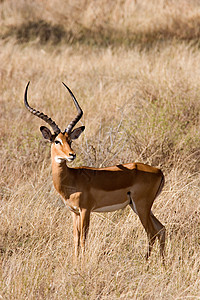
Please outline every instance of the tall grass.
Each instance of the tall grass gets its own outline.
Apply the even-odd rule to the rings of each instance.
[[[1,1],[0,83],[1,95],[0,125],[1,141],[0,168],[1,172],[0,211],[0,296],[5,299],[198,299],[200,280],[200,226],[199,179],[200,157],[199,126],[200,96],[199,77],[200,54],[198,46],[198,30],[199,1],[98,1],[75,1],[62,3],[58,1],[13,1]],[[72,217],[52,187],[50,159],[50,145],[43,140],[39,131],[42,121],[30,115],[25,109],[23,103],[24,90],[28,80],[31,80],[28,97],[31,105],[51,116],[64,129],[75,113],[69,96],[60,81],[66,82],[74,92],[84,111],[82,122],[86,127],[85,133],[73,144],[78,157],[73,165],[103,166],[134,161],[138,161],[161,167],[166,177],[166,183],[163,191],[153,206],[154,213],[167,228],[166,255],[166,269],[161,266],[157,243],[149,261],[145,261],[147,242],[145,233],[139,220],[129,209],[103,214],[92,214],[84,268],[79,263],[75,267],[72,262],[73,252]]]

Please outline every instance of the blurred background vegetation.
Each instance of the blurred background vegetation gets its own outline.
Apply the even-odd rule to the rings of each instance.
[[[200,52],[199,48],[200,28],[200,2],[196,0],[117,0],[47,1],[5,0],[0,2],[0,93],[1,174],[0,207],[1,211],[0,224],[0,296],[5,299],[199,299],[200,271],[199,265],[200,229],[199,175],[200,163],[199,115],[200,109]],[[84,111],[82,122],[86,127],[84,134],[73,144],[78,156],[73,165],[103,166],[138,161],[161,167],[166,177],[166,182],[163,192],[155,202],[153,209],[156,215],[167,228],[166,269],[161,268],[157,245],[149,262],[145,262],[146,236],[138,219],[129,209],[105,214],[93,214],[92,218],[84,270],[72,264],[73,242],[71,216],[52,187],[50,156],[50,146],[42,139],[39,129],[42,121],[34,117],[25,110],[23,102],[24,88],[30,79],[29,98],[30,105],[49,115],[63,129],[76,113],[69,96],[61,84],[62,80],[72,89]]]

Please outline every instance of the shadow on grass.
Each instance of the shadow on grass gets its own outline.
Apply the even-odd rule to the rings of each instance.
[[[128,29],[121,30],[108,26],[104,27],[102,26],[91,28],[87,28],[79,25],[73,30],[67,30],[61,25],[54,25],[43,20],[39,20],[35,22],[30,21],[22,24],[17,27],[10,27],[7,31],[1,38],[5,39],[14,36],[19,44],[22,43],[27,43],[36,40],[41,44],[48,44],[56,45],[62,42],[73,45],[74,44],[84,44],[90,46],[106,47],[111,46],[115,47],[124,46],[130,48],[135,46],[139,46],[143,49],[150,49],[154,46],[165,41],[178,40],[192,41],[196,44],[199,44],[200,34],[200,18],[193,18],[188,20],[180,20],[174,19],[170,26],[166,25],[161,25],[164,27],[159,27],[145,31],[136,31]]]

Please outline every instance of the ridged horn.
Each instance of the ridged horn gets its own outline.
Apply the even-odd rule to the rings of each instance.
[[[50,118],[46,115],[41,112],[38,111],[30,107],[28,103],[27,96],[28,89],[30,82],[31,81],[29,81],[26,87],[24,97],[24,103],[26,108],[34,115],[40,118],[50,125],[53,130],[55,134],[59,134],[61,132],[59,128],[55,122]]]
[[[70,94],[73,100],[75,105],[78,112],[77,116],[71,121],[65,130],[65,132],[69,133],[67,134],[71,133],[71,132],[73,128],[81,118],[83,114],[83,112],[78,103],[75,97],[72,92],[69,88],[70,87],[66,86],[64,82],[62,82],[65,87],[66,87]]]

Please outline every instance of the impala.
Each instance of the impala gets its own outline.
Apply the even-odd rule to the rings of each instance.
[[[42,119],[51,126],[53,133],[46,126],[41,126],[40,129],[44,138],[51,142],[51,156],[53,183],[56,190],[60,194],[66,205],[72,213],[73,219],[74,253],[77,258],[80,244],[83,256],[85,248],[85,242],[89,227],[91,212],[109,212],[122,209],[129,205],[138,216],[147,234],[149,244],[146,258],[149,258],[156,237],[158,237],[160,244],[160,253],[164,264],[165,228],[154,215],[151,210],[152,205],[156,197],[161,193],[164,183],[164,175],[160,169],[141,163],[135,163],[121,164],[104,168],[78,167],[74,168],[68,167],[67,162],[71,162],[75,159],[76,155],[71,146],[72,141],[78,138],[85,128],[84,126],[73,129],[82,116],[83,112],[71,90],[63,83],[69,92],[72,98],[78,112],[77,116],[70,122],[66,129],[62,132],[53,120],[46,115],[30,107],[28,103],[27,96],[29,81],[25,89],[24,102],[27,109],[34,115]]]

